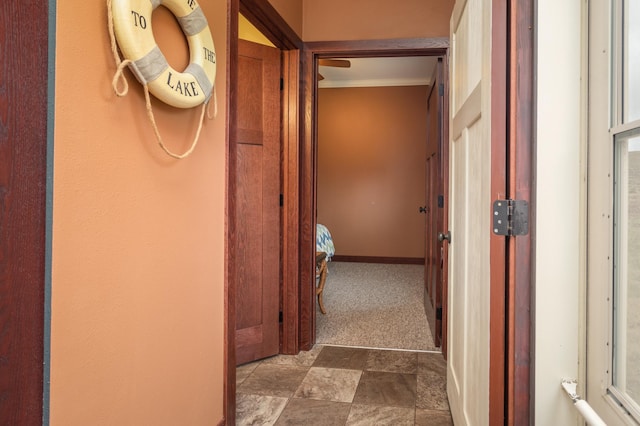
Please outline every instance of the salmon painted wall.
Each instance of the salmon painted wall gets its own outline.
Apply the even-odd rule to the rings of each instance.
[[[267,0],[296,33],[300,37],[302,38],[303,32],[303,0]]]
[[[352,1],[338,0],[303,0],[303,41],[310,41],[387,39],[400,38],[429,37],[449,37],[449,21],[454,2],[453,0],[405,0],[401,1],[385,0],[356,0]]]
[[[110,49],[105,2],[61,0],[57,1],[55,128],[54,155],[50,417],[52,425],[216,425],[223,417],[224,278],[225,124],[227,2],[203,2],[202,7],[209,21],[217,51],[218,118],[206,121],[194,155],[181,161],[168,158],[158,146],[146,113],[142,87],[127,70],[130,94],[119,99],[110,86],[115,67]],[[177,152],[185,151],[196,133],[200,109],[179,110],[153,100],[153,108],[164,142]],[[171,14],[159,8],[152,20],[160,47],[178,69],[187,63],[187,50],[184,38]]]
[[[318,222],[327,225],[332,234],[337,255],[356,256],[404,257],[424,258],[424,215],[418,213],[418,207],[424,205],[425,195],[426,119],[426,106],[427,86],[407,87],[340,88],[320,89],[318,96]]]

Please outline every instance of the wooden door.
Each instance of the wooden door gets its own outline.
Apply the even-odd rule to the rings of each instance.
[[[434,202],[434,194],[436,193],[437,159],[436,152],[430,153],[428,148],[425,171],[426,185],[426,203],[424,211],[425,215],[425,270],[424,277],[425,283],[424,302],[424,306],[428,322],[434,341],[435,346],[440,346],[441,328],[441,323],[438,318],[437,311],[438,302],[437,298],[436,283],[436,273],[437,257],[436,253],[439,248],[437,242],[437,231],[435,224],[436,210],[437,206]],[[432,121],[429,115],[428,128],[428,139],[427,146],[429,147],[432,132],[430,131]]]
[[[236,211],[236,241],[235,260],[237,281],[236,292],[236,363],[241,364],[279,353],[280,223],[280,53],[278,49],[240,40],[238,64],[238,107]]]
[[[446,286],[446,257],[443,250],[447,240],[441,241],[438,236],[446,230],[447,215],[446,202],[448,195],[446,191],[448,179],[448,154],[448,146],[444,139],[445,130],[444,115],[445,104],[444,97],[443,59],[439,58],[434,72],[433,83],[427,99],[428,134],[427,147],[427,156],[425,172],[426,181],[425,264],[425,285],[424,304],[435,345],[444,349],[446,338],[443,319],[447,309],[443,309],[444,295],[443,291]]]
[[[438,233],[446,234],[448,230],[449,200],[449,110],[448,91],[447,56],[438,59],[437,78],[439,90],[438,123],[440,129],[438,139],[439,146],[438,153],[438,186],[439,190],[437,202],[438,208],[438,214],[436,220],[436,226]],[[444,358],[448,358],[447,343],[448,332],[447,328],[448,306],[448,249],[449,239],[439,239],[440,246],[438,252],[439,256],[437,260],[436,278],[438,286],[438,291],[441,296],[441,320],[440,345]]]
[[[490,0],[457,0],[451,17],[450,118],[449,225],[451,240],[449,244],[448,333],[447,392],[455,425],[489,424],[490,386],[490,328],[491,264],[490,249],[491,227],[491,94],[491,19],[492,4]]]

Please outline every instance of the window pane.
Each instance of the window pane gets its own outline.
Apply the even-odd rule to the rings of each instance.
[[[630,134],[618,135],[615,142],[616,157],[615,224],[615,252],[614,327],[614,386],[629,398],[636,407],[640,399],[640,132],[636,131]]]
[[[636,0],[626,0],[624,6],[624,70],[623,68],[624,78],[623,96],[624,106],[624,123],[640,119],[640,1]]]

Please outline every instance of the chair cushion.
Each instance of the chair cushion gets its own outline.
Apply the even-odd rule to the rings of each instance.
[[[335,249],[333,241],[330,233],[326,226],[321,224],[317,224],[316,231],[316,251],[323,252],[327,253],[327,261],[335,254]]]

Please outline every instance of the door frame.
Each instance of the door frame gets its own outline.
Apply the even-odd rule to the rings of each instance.
[[[529,203],[529,234],[520,236],[500,237],[492,234],[490,244],[491,255],[490,374],[490,395],[489,424],[534,424],[535,385],[531,378],[534,374],[533,342],[535,335],[533,315],[534,308],[535,254],[532,243],[535,239],[535,111],[537,105],[534,90],[535,76],[535,14],[536,0],[510,0],[506,2],[492,0],[492,114],[491,132],[494,142],[492,152],[492,197],[524,200]],[[493,267],[494,262],[505,268]]]
[[[237,187],[235,176],[237,161],[237,115],[235,110],[238,100],[238,16],[240,12],[282,52],[282,73],[283,77],[281,130],[282,156],[281,164],[283,203],[281,210],[282,224],[281,247],[282,254],[281,263],[282,326],[280,336],[280,353],[294,354],[299,351],[298,319],[299,267],[298,250],[299,242],[298,180],[299,158],[298,154],[300,135],[300,78],[302,41],[267,0],[227,0],[228,7],[227,74],[227,102],[228,119],[227,172],[225,250],[225,324],[223,398],[224,424],[235,425],[236,395],[236,354],[235,350],[236,284],[234,251],[236,246],[236,203],[234,195]]]
[[[0,393],[3,397],[0,406],[0,418],[12,424],[35,424],[48,423],[49,407],[49,379],[51,268],[51,217],[55,68],[55,8],[52,1],[28,1],[23,3],[18,14],[0,13],[0,28],[10,52],[39,52],[33,55],[7,54],[3,56],[0,83],[7,91],[0,91],[0,112],[6,119],[0,132],[0,168],[5,171],[0,179],[0,231],[0,283],[0,325],[3,333],[0,346]],[[30,28],[29,37],[11,36],[19,28]],[[23,75],[33,75],[27,82]]]
[[[535,113],[537,107],[534,86],[536,80],[535,67],[535,47],[536,27],[535,14],[536,0],[509,0],[506,12],[501,1],[493,0],[494,8],[501,7],[495,13],[506,14],[507,19],[499,19],[508,24],[506,42],[508,98],[506,108],[508,112],[506,128],[510,130],[507,136],[507,197],[529,202],[529,234],[506,239],[507,268],[506,291],[507,298],[505,307],[507,320],[506,337],[506,363],[505,368],[507,388],[505,398],[506,424],[534,424],[535,384],[533,380],[535,363],[534,356],[535,321],[532,313],[535,309],[533,296],[535,281],[535,251],[532,243],[535,239],[535,154],[536,150]],[[494,61],[500,60],[494,51]]]
[[[301,156],[300,197],[301,219],[304,224],[300,238],[300,332],[300,350],[309,350],[315,343],[316,318],[315,313],[315,291],[312,285],[301,285],[305,283],[313,283],[315,279],[315,245],[317,170],[317,83],[318,59],[336,57],[387,57],[410,56],[437,56],[448,57],[449,37],[440,37],[436,38],[420,38],[377,40],[333,41],[306,42],[303,61],[304,101],[304,116]]]

